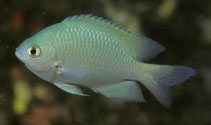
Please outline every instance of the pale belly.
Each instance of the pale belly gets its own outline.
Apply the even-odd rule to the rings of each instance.
[[[78,85],[88,87],[90,88],[99,86],[108,85],[114,83],[118,83],[126,79],[129,79],[129,74],[123,67],[121,71],[113,70],[106,70],[102,68],[100,69],[75,69],[65,70],[61,70],[61,73],[56,76],[57,78],[56,82],[61,82]]]

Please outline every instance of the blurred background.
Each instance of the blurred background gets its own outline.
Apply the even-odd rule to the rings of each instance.
[[[1,0],[0,5],[0,83],[0,125],[111,125],[136,125],[140,124],[145,125],[211,125],[211,5],[211,0],[28,0]],[[65,17],[77,14],[91,14],[109,19],[135,32],[141,33],[157,41],[167,49],[164,52],[149,62],[150,63],[177,65],[182,65],[192,67],[197,70],[197,75],[188,80],[184,83],[171,88],[171,98],[172,104],[171,108],[165,108],[155,99],[147,89],[142,86],[144,95],[147,101],[146,103],[127,103],[109,100],[100,95],[92,93],[90,97],[83,97],[69,94],[42,80],[33,74],[15,57],[14,52],[15,48],[24,40],[44,28],[55,23],[62,21]]]

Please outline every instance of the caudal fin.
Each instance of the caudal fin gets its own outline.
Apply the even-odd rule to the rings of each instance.
[[[195,75],[195,71],[194,69],[182,66],[173,66],[165,65],[147,64],[142,64],[141,69],[141,75],[143,75],[139,77],[140,81],[146,88],[150,90],[153,95],[160,101],[160,103],[167,107],[170,107],[170,99],[169,88],[172,86],[179,84],[183,82],[190,77]]]

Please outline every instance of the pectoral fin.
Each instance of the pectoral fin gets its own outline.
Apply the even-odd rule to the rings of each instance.
[[[70,83],[80,83],[82,78],[83,80],[84,78],[88,72],[88,70],[86,69],[74,69],[68,70],[64,68],[59,68],[57,72],[58,76],[62,79],[68,80]]]
[[[132,81],[124,81],[119,83],[118,83],[107,86],[94,88],[91,89],[95,91],[96,92],[98,92],[107,97],[111,97],[109,98],[125,101],[140,102],[144,102],[145,100],[143,96],[140,88],[136,82]]]
[[[74,94],[82,96],[88,96],[88,95],[83,93],[79,87],[75,85],[73,85],[62,83],[54,83],[54,85],[55,85],[66,92],[71,93],[69,94]]]

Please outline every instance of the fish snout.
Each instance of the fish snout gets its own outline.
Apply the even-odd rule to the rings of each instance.
[[[23,51],[22,51],[18,48],[16,48],[15,51],[15,55],[20,61],[24,62],[26,58],[25,57]]]

